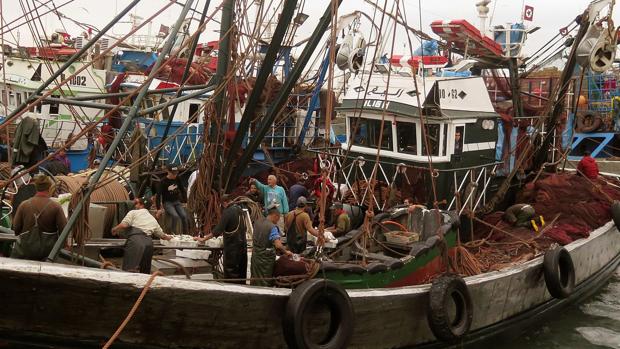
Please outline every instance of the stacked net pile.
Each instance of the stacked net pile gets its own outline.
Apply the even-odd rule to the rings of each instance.
[[[513,227],[502,219],[504,212],[499,211],[482,217],[483,222],[477,222],[474,227],[476,240],[464,244],[476,258],[483,272],[497,270],[529,260],[542,253],[554,243],[565,245],[579,239],[589,237],[590,233],[611,220],[610,206],[614,200],[620,200],[620,181],[603,178],[592,180],[573,174],[545,174],[536,181],[528,183],[516,197],[516,203],[527,203],[534,207],[537,216],[542,216],[547,225],[543,226],[537,217],[538,231],[531,228]]]

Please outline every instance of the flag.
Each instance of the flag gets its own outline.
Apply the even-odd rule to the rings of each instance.
[[[159,30],[159,35],[163,36],[167,36],[169,33],[169,27],[162,24],[161,23]]]
[[[560,28],[559,32],[564,38],[567,34],[568,36],[568,28],[566,27],[562,27],[564,28]]]
[[[534,7],[527,5],[526,5],[524,9],[523,19],[529,21],[533,21],[534,9]]]

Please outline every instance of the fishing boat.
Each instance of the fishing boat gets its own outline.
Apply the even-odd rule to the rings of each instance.
[[[51,262],[61,253],[62,244],[101,177],[117,146],[138,117],[138,107],[145,100],[153,74],[136,87],[139,92],[98,169],[91,174],[78,203],[73,202],[71,219],[46,262],[0,258],[1,295],[5,301],[0,326],[1,337],[18,343],[24,340],[94,346],[109,338],[120,346],[197,348],[255,346],[263,348],[435,348],[471,346],[531,326],[533,321],[591,295],[605,283],[620,263],[620,180],[608,176],[590,180],[573,174],[554,173],[555,161],[547,161],[557,151],[549,146],[563,109],[552,104],[547,115],[529,120],[533,129],[529,150],[509,158],[515,148],[512,137],[506,137],[504,117],[490,97],[479,67],[507,63],[512,79],[516,79],[519,50],[511,42],[513,30],[524,34],[523,25],[499,30],[505,43],[498,43],[465,21],[434,22],[432,29],[466,56],[460,65],[448,67],[449,59],[441,55],[386,56],[383,63],[359,51],[365,45],[353,33],[341,47],[351,48],[341,61],[350,74],[338,112],[347,120],[343,143],[313,148],[321,167],[333,170],[333,181],[347,187],[349,210],[358,210],[362,219],[355,224],[357,229],[338,239],[335,246],[307,251],[312,267],[302,278],[278,278],[279,289],[134,274]],[[249,134],[250,109],[268,78],[296,6],[287,1],[257,77],[257,87],[251,92],[229,148],[224,149],[224,135],[214,132],[203,138],[203,157],[200,168],[220,173],[210,178],[201,170],[199,178],[207,188],[193,195],[198,204],[197,219],[209,219],[216,215],[206,203],[216,200],[218,190],[232,192],[290,93],[333,16],[328,7],[288,77],[239,157],[237,150]],[[611,1],[597,0],[582,15],[571,55],[589,49],[593,55],[610,50],[581,41]],[[529,202],[541,216],[530,223],[534,231],[501,224],[502,209],[516,202]],[[549,101],[560,104],[576,61],[571,59]],[[222,14],[221,47],[227,47],[226,33],[232,17],[232,1],[227,1]],[[394,204],[385,193],[397,189],[417,202],[416,206]],[[514,117],[521,118],[521,93],[513,82]],[[64,251],[80,264],[102,265],[77,254]],[[188,0],[172,32],[178,30],[192,3]],[[219,86],[227,69],[223,62],[214,75]],[[206,120],[222,121],[227,113],[214,114]],[[473,256],[499,259],[476,264]],[[327,115],[324,131],[327,136],[331,132]],[[163,56],[169,53],[172,40],[168,39]],[[154,64],[154,70],[164,62],[161,55]],[[497,144],[508,145],[498,156]],[[596,65],[596,59],[581,62]],[[474,42],[471,52],[466,43]]]

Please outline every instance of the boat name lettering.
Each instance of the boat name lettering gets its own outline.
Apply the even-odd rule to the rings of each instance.
[[[86,76],[77,75],[70,78],[71,79],[67,82],[71,85],[80,86],[86,86]],[[61,74],[61,79],[64,80],[65,80],[66,77],[65,74]]]
[[[442,99],[450,98],[451,99],[458,99],[459,95],[459,93],[457,89],[439,89],[440,97]]]
[[[374,94],[382,96],[386,96],[400,97],[404,91],[404,90],[400,88],[395,91],[396,92],[389,93],[387,88],[384,90],[380,91],[379,88],[380,87],[375,87],[367,92],[369,93],[367,94]]]
[[[381,109],[385,109],[389,108],[390,102],[390,101],[372,100],[366,100],[364,104],[364,107],[374,108]]]

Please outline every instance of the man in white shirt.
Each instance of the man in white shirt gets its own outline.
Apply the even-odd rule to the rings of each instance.
[[[135,209],[130,211],[117,226],[112,229],[112,235],[118,235],[120,231],[130,229],[126,237],[126,243],[124,247],[124,254],[122,270],[132,272],[137,272],[150,274],[153,251],[153,242],[152,237],[159,238],[165,240],[170,240],[171,236],[164,234],[162,229],[156,220],[147,209],[147,205],[151,205],[149,201],[143,198],[135,198],[134,203]]]

